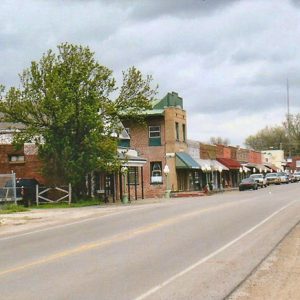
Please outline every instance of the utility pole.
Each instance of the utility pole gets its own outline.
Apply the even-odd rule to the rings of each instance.
[[[290,108],[289,91],[289,81],[287,77],[287,121],[288,137],[288,146],[289,154],[289,158],[291,158],[291,143],[290,126]]]

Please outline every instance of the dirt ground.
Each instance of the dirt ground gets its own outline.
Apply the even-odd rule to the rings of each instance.
[[[8,214],[0,214],[0,237],[12,234],[17,234],[32,230],[39,230],[44,227],[54,226],[66,223],[81,222],[87,219],[97,217],[120,213],[129,209],[141,209],[145,204],[150,205],[165,201],[162,199],[145,199],[143,200],[132,201],[132,203],[127,205],[117,204],[93,206],[77,208],[47,209],[33,209],[23,212]]]
[[[291,300],[296,299],[300,299],[300,224],[298,224],[291,232],[256,270],[228,299],[232,300],[261,299]],[[33,230],[39,230],[51,226],[58,226],[65,223],[80,222],[90,218],[121,213],[129,208],[127,205],[118,205],[114,206],[103,206],[62,209],[35,209],[27,212],[4,215],[0,215],[0,238],[13,234],[17,234]],[[143,205],[132,205],[131,209],[140,209]],[[155,205],[156,201],[150,201],[150,205]]]

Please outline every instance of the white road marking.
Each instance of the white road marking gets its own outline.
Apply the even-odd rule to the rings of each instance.
[[[266,218],[256,225],[236,238],[210,254],[182,271],[176,274],[160,284],[152,288],[143,294],[134,299],[137,300],[141,300],[145,299],[151,295],[152,295],[164,287],[168,285],[180,277],[184,275],[193,270],[210,259],[214,257],[234,244],[264,224],[272,218],[299,200],[295,200],[279,209]]]

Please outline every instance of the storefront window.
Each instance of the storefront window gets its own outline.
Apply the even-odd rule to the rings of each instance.
[[[150,163],[151,173],[151,184],[156,184],[161,183],[163,182],[162,173],[162,163],[160,162],[152,162]]]

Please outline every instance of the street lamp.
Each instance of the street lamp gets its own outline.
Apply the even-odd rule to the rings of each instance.
[[[211,172],[211,176],[214,174],[210,171],[212,171],[212,169],[210,165],[207,166],[208,177],[209,181],[208,179],[208,184],[209,190],[213,190],[212,182],[213,178],[210,179],[209,177],[210,177],[209,173]]]
[[[169,181],[169,176],[170,170],[168,166],[169,165],[165,165],[164,169],[163,171],[166,177],[166,189],[165,196],[166,198],[170,198],[170,194]]]
[[[240,183],[242,179],[242,176],[243,168],[241,167],[239,168],[240,176]]]
[[[208,165],[206,164],[205,163],[202,169],[205,174],[205,180],[206,178],[205,185],[208,186],[208,175],[207,177]]]
[[[128,202],[127,185],[127,179],[128,171],[128,167],[124,166],[121,168],[121,172],[124,178],[124,192],[122,196],[122,202],[125,204],[129,203]]]
[[[219,165],[218,170],[220,174],[220,190],[222,191],[223,190],[222,177],[222,172],[223,170],[221,166],[220,167]]]

